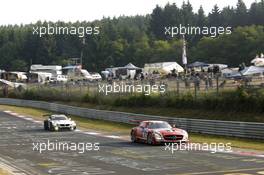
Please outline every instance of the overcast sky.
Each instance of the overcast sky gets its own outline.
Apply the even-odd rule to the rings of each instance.
[[[101,19],[103,16],[107,17],[111,17],[123,15],[131,16],[132,15],[143,15],[151,13],[157,4],[163,7],[167,2],[174,3],[174,2],[180,7],[183,1],[184,0],[1,0],[0,5],[0,25],[13,24],[24,24],[33,23],[39,20],[56,21],[60,20],[66,22],[71,21],[73,22],[78,20],[81,21],[85,20],[90,21],[97,19]],[[195,12],[196,12],[200,5],[202,5],[207,14],[212,8],[216,3],[221,8],[228,5],[235,6],[238,0],[190,0]],[[256,0],[243,0],[249,8],[249,5]],[[258,2],[261,0],[257,0]]]

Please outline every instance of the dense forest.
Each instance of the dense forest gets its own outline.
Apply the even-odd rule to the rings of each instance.
[[[198,11],[194,13],[192,5],[188,2],[184,2],[181,7],[177,7],[176,4],[168,4],[164,7],[157,6],[150,15],[142,16],[134,16],[130,17],[124,16],[103,19],[90,22],[85,21],[72,23],[40,21],[34,24],[0,26],[0,69],[11,70],[27,71],[30,64],[56,64],[67,65],[67,58],[80,57],[81,50],[83,50],[83,61],[84,67],[90,71],[99,71],[107,67],[114,66],[122,66],[130,62],[138,66],[142,66],[146,63],[162,61],[176,61],[181,63],[182,45],[181,37],[169,38],[164,35],[164,26],[176,26],[180,24],[198,26],[232,26],[232,35],[220,35],[214,38],[208,36],[194,35],[186,36],[188,49],[187,54],[189,62],[198,61],[202,61],[212,63],[224,63],[232,66],[236,66],[244,61],[247,65],[257,54],[264,52],[264,0],[252,3],[248,9],[242,0],[238,0],[236,7],[227,7],[220,9],[216,4],[209,14],[205,14],[202,5]],[[84,45],[81,38],[76,35],[45,35],[43,38],[32,34],[33,26],[47,26],[47,24],[59,26],[100,26],[100,35],[85,35],[86,41]]]

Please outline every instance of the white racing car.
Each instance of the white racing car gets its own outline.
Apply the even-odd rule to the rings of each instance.
[[[44,130],[55,131],[61,130],[63,129],[67,129],[72,131],[76,129],[76,125],[75,121],[72,120],[66,116],[62,114],[54,114],[50,115],[44,115],[50,117],[46,120],[44,120]]]

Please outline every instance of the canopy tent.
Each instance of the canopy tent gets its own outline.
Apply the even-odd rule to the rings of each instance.
[[[110,76],[110,74],[113,78],[117,78],[122,76],[123,78],[121,79],[127,78],[125,77],[130,77],[132,80],[136,74],[142,72],[142,68],[140,68],[136,66],[131,63],[128,64],[122,67],[114,67],[106,68],[105,71],[100,72],[106,77]]]
[[[188,65],[189,68],[200,67],[205,67],[209,66],[209,64],[202,62],[197,61]]]
[[[247,67],[241,71],[237,73],[233,73],[233,74],[229,76],[231,77],[236,77],[247,76],[257,74],[263,74],[264,72],[264,67],[252,66],[248,67]]]
[[[256,57],[250,62],[256,66],[264,66],[264,56],[262,53],[261,56],[256,55]]]
[[[212,68],[216,66],[219,67],[220,70],[228,68],[228,65],[224,64],[209,64],[209,67]]]
[[[137,67],[131,63],[130,63],[125,66],[123,67],[128,69],[131,70],[138,70],[142,68]]]
[[[145,64],[144,69],[144,71],[149,73],[153,73],[153,71],[157,71],[161,73],[168,74],[172,72],[172,70],[174,70],[179,73],[180,72],[184,72],[184,70],[182,66],[181,66],[176,62],[158,62],[160,63],[155,63]]]
[[[245,69],[241,71],[242,75],[246,76],[247,75],[260,74],[264,73],[264,67],[252,66],[248,67],[245,68]]]

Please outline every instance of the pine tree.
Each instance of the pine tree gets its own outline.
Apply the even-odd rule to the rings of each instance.
[[[202,6],[201,5],[198,11],[198,14],[196,16],[196,25],[200,27],[206,26],[207,24],[207,20]]]
[[[182,18],[181,24],[187,26],[189,23],[189,25],[193,25],[195,21],[194,22],[194,17],[193,8],[189,1],[190,0],[188,0],[186,5],[185,1],[184,0],[182,5],[181,12],[181,20]]]
[[[221,13],[221,17],[223,22],[223,26],[226,27],[231,26],[229,27],[234,27],[236,25],[235,22],[235,11],[233,7],[228,6],[228,7],[223,8],[222,12]]]
[[[164,36],[164,22],[163,13],[163,9],[157,5],[155,9],[153,11],[151,15],[150,26],[151,30],[156,38],[160,39],[164,38],[165,34]]]
[[[208,18],[209,22],[209,26],[212,26],[217,27],[221,26],[222,22],[222,21],[219,8],[217,5],[215,5],[212,10],[209,14]]]
[[[248,15],[247,8],[245,4],[242,0],[238,0],[236,11],[235,16],[235,22],[236,26],[244,26],[248,24]]]

